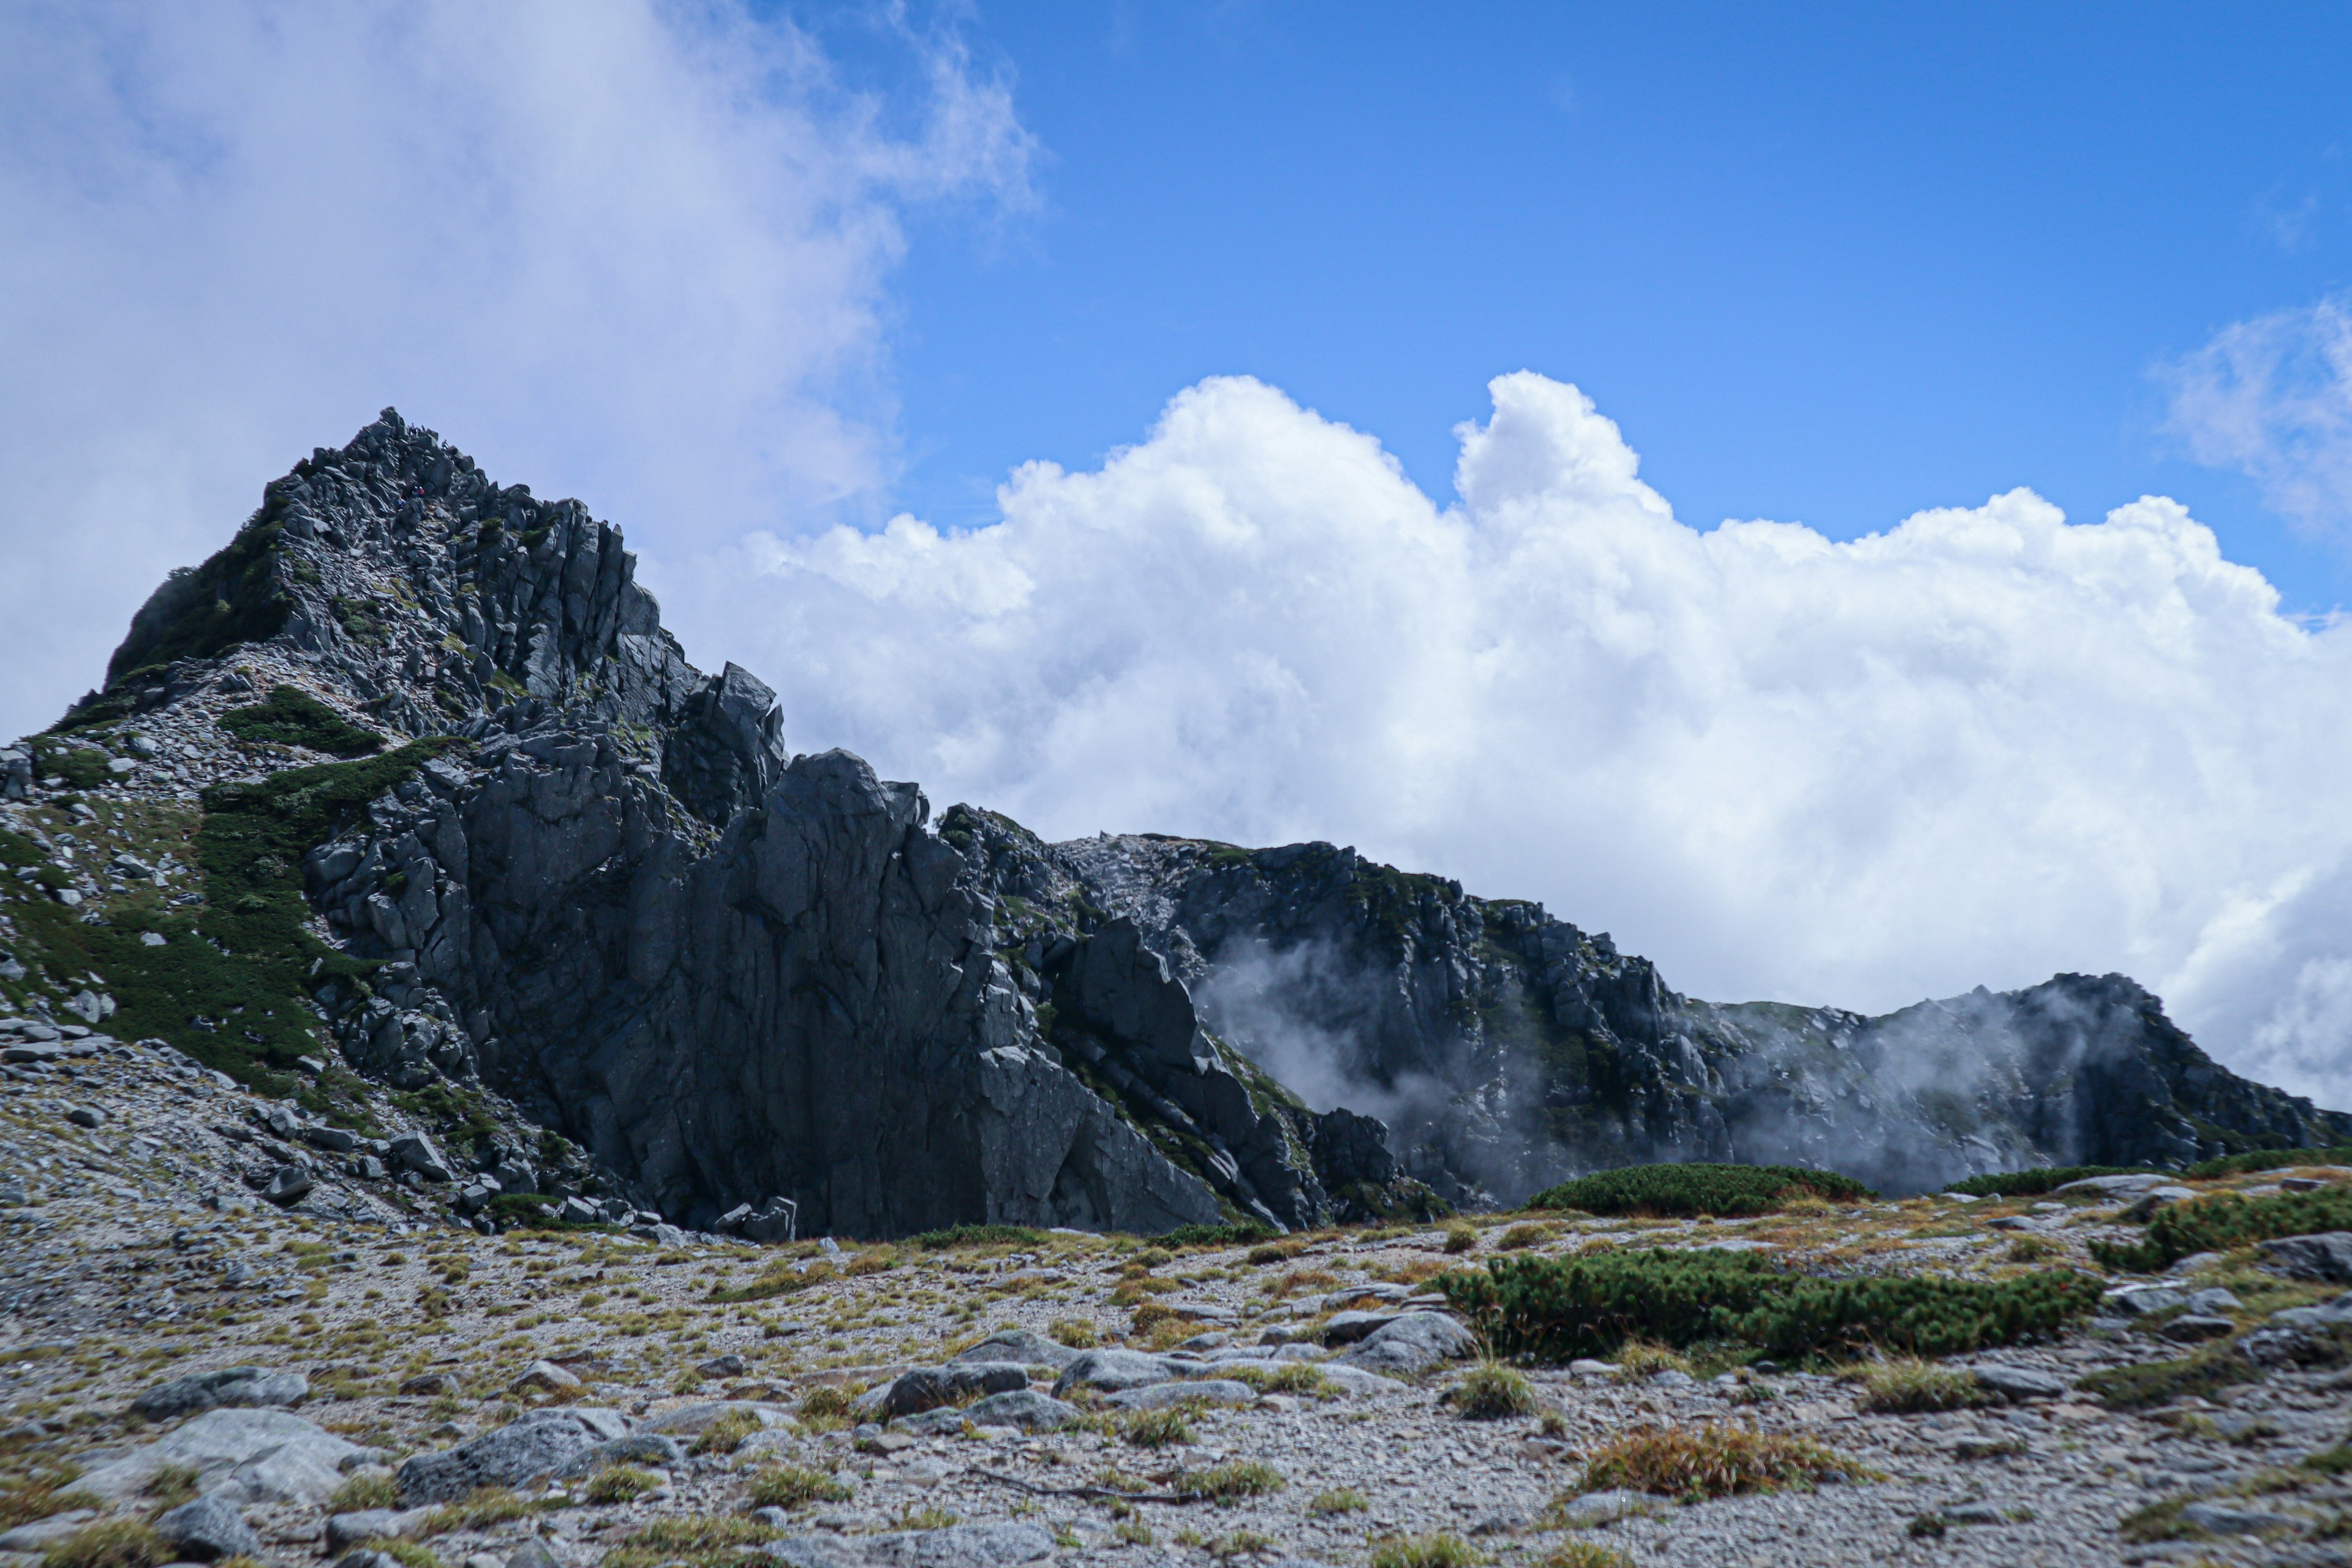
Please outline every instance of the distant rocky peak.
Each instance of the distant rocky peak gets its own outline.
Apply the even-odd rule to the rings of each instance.
[[[786,761],[772,690],[737,666],[707,679],[684,659],[616,527],[595,520],[579,500],[540,501],[526,485],[499,486],[466,454],[388,408],[341,449],[320,448],[265,488],[262,504],[226,547],[199,566],[173,573],[142,607],[110,664],[108,686],[79,702],[68,723],[122,717],[171,700],[237,648],[268,642],[310,665],[321,682],[378,726],[402,735],[520,733],[552,726],[611,733],[696,812],[717,824],[759,797]]]

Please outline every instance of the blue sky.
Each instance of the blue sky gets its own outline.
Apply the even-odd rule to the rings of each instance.
[[[2340,7],[773,5],[770,0],[219,0],[204,6],[0,5],[0,735],[41,729],[89,684],[156,581],[220,547],[275,475],[394,405],[513,481],[620,523],[693,660],[741,663],[775,685],[795,750],[848,746],[931,797],[995,806],[1051,837],[1142,829],[1261,844],[1321,837],[1609,931],[1694,995],[1887,1007],[2070,971],[2134,974],[2231,1066],[2352,1106],[2352,14]]]
[[[1838,539],[1888,527],[1921,505],[1968,504],[2025,483],[2084,520],[2148,491],[2176,495],[2306,611],[2342,604],[2352,578],[2338,540],[2287,529],[2243,476],[2198,466],[2161,428],[2167,400],[2150,371],[2236,321],[2307,303],[2344,286],[2352,226],[2352,12],[2327,6],[979,5],[964,31],[978,64],[1002,68],[1040,146],[1033,213],[927,212],[895,286],[894,385],[903,403],[904,467],[887,499],[942,523],[981,521],[1006,472],[1032,457],[1084,466],[1139,433],[1172,389],[1222,372],[1260,375],[1328,416],[1376,433],[1433,495],[1450,489],[1454,424],[1480,414],[1488,376],[1524,366],[1577,383],[1621,423],[1684,521],[1801,520]],[[835,12],[804,13],[858,72],[876,35]]]

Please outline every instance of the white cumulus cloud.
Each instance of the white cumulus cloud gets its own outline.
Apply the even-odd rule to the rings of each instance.
[[[217,549],[271,479],[319,444],[339,444],[388,403],[450,435],[500,474],[634,520],[660,518],[670,548],[712,544],[870,492],[883,477],[891,436],[881,310],[906,204],[958,195],[1023,202],[1031,145],[1002,86],[971,72],[950,37],[903,37],[923,84],[911,102],[852,92],[809,37],[733,0],[527,0],[483,6],[440,0],[325,5],[241,0],[192,6],[34,1],[0,12],[0,733],[40,727],[97,677],[132,610],[165,571]]]
[[[1001,521],[953,534],[902,516],[879,531],[753,538],[681,582],[691,597],[756,593],[769,612],[730,651],[779,684],[795,746],[848,745],[933,793],[1001,807],[1051,837],[1149,828],[1258,844],[1325,837],[1494,895],[1528,896],[1660,960],[1672,984],[1719,1000],[1769,996],[1881,1009],[1972,986],[2029,984],[2057,970],[2127,971],[2158,988],[2221,1058],[2338,1105],[2352,1105],[2352,877],[2341,781],[2352,776],[2352,626],[2306,627],[2279,615],[2275,592],[2173,501],[2146,497],[2084,524],[2021,489],[1842,544],[1799,525],[1752,521],[1695,531],[1638,479],[1635,453],[1576,388],[1525,372],[1494,381],[1492,419],[1463,428],[1454,506],[1420,493],[1377,442],[1246,378],[1210,380],[1176,396],[1148,438],[1087,473],[1032,463],[1001,489]]]

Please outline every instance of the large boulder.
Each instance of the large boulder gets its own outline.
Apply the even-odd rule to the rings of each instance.
[[[1334,1360],[1334,1363],[1370,1373],[1394,1376],[1412,1376],[1447,1361],[1465,1359],[1477,1354],[1477,1341],[1463,1324],[1441,1313],[1423,1311],[1404,1314],[1375,1331],[1352,1349]]]
[[[160,1472],[169,1468],[194,1471],[199,1495],[219,1494],[230,1503],[323,1503],[341,1486],[347,1468],[377,1458],[376,1451],[328,1434],[303,1418],[278,1410],[219,1407],[197,1416],[162,1439],[92,1467],[76,1483],[76,1488],[115,1501],[140,1497]]]
[[[217,1494],[203,1496],[163,1513],[154,1521],[155,1531],[172,1547],[180,1562],[210,1562],[231,1557],[258,1558],[262,1551],[261,1542],[237,1508]]]
[[[298,1373],[271,1371],[246,1364],[179,1377],[148,1389],[132,1401],[131,1412],[147,1420],[158,1421],[220,1407],[281,1407],[299,1404],[309,1395],[307,1378]]]
[[[1103,1403],[1117,1408],[1130,1410],[1155,1410],[1197,1404],[1241,1407],[1253,1405],[1258,1395],[1247,1383],[1226,1379],[1207,1378],[1131,1388],[1108,1394]]]
[[[516,1487],[536,1477],[554,1474],[598,1445],[627,1436],[627,1421],[615,1411],[569,1407],[538,1412],[446,1451],[415,1456],[401,1466],[395,1478],[402,1500],[411,1504],[456,1501],[481,1487]]]
[[[2352,1284],[2352,1232],[2338,1231],[2276,1238],[2257,1244],[2266,1267],[2294,1279]]]

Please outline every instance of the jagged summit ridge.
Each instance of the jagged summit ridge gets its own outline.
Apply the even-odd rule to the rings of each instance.
[[[709,677],[687,663],[616,530],[572,500],[542,503],[389,409],[349,445],[298,463],[222,552],[166,582],[140,611],[108,675],[60,729],[112,744],[167,713],[209,729],[259,689],[288,686],[395,739],[433,740],[398,783],[304,850],[298,874],[317,930],[358,968],[310,993],[346,1061],[400,1089],[487,1084],[636,1184],[648,1205],[699,1223],[741,1203],[789,1197],[812,1228],[872,1236],[986,1220],[1149,1230],[1224,1217],[1286,1226],[1513,1200],[1593,1166],[1664,1158],[1825,1164],[1899,1191],[2033,1163],[2175,1163],[2240,1146],[2352,1138],[2352,1121],[2219,1068],[2126,978],[2063,976],[2022,993],[1975,994],[1874,1019],[1830,1008],[1711,1004],[1675,993],[1651,963],[1526,901],[1485,899],[1323,843],[1257,850],[1139,834],[1051,846],[1000,815],[959,805],[934,825],[925,795],[841,752],[793,756],[771,689],[734,664]],[[310,761],[299,745],[238,760],[266,772]]]

